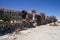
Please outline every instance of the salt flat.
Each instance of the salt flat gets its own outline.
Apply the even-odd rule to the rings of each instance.
[[[13,38],[15,37],[16,39],[15,40],[60,40],[60,23],[58,23],[58,26],[49,26],[49,24],[45,25],[37,26],[36,28],[32,28],[25,30],[19,32],[19,34],[17,34],[14,36],[10,35],[12,34],[3,35],[5,36],[0,36],[0,40],[14,40]]]

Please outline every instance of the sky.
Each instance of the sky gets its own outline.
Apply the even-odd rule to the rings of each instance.
[[[57,17],[57,19],[60,19],[60,0],[0,0],[0,8],[5,8],[13,10],[17,10],[21,11],[22,10],[26,10],[31,12],[32,10],[36,10],[38,12],[36,13],[41,13],[41,12],[45,13],[46,16],[53,16],[53,15]]]

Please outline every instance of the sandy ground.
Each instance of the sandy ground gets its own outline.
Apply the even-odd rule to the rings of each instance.
[[[60,23],[58,23],[58,26],[49,26],[49,24],[45,25],[38,26],[36,28],[31,28],[26,30],[20,31],[19,34],[16,34],[15,36],[14,33],[13,34],[7,34],[8,35],[0,36],[0,40],[60,40]],[[14,35],[14,36],[13,35]],[[14,39],[15,38],[15,39]]]

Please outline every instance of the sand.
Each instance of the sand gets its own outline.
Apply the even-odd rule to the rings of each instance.
[[[0,36],[0,40],[60,40],[60,23],[56,23],[59,25],[57,26],[49,26],[49,24],[38,26],[36,28],[32,28],[25,30],[21,31],[17,34],[13,33],[14,34],[9,34],[2,36]]]

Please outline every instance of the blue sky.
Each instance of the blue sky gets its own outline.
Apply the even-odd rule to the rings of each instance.
[[[60,0],[0,0],[0,8],[6,8],[14,10],[21,10],[19,11],[24,10],[31,11],[32,10],[36,10],[38,13],[43,12],[47,15],[49,16],[52,15],[56,16],[59,20],[60,16]]]

